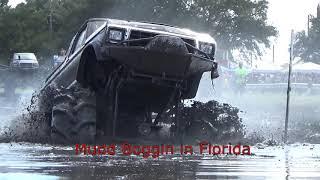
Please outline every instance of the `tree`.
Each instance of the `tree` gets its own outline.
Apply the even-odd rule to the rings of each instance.
[[[308,62],[312,62],[320,64],[320,17],[315,18],[311,19],[312,25],[307,36],[305,32],[305,31],[298,32],[295,39],[294,46],[294,54],[296,57],[300,57],[303,61]]]
[[[261,46],[269,47],[269,37],[277,35],[277,32],[274,27],[270,26],[266,23],[268,5],[267,0],[257,0],[253,1],[247,0],[159,0],[55,0],[50,2],[49,0],[27,0],[25,4],[20,4],[15,8],[7,9],[0,20],[0,38],[1,44],[0,49],[3,53],[8,55],[15,51],[31,51],[45,56],[49,54],[49,49],[57,50],[62,47],[66,47],[74,34],[85,20],[91,17],[106,17],[133,20],[142,21],[150,21],[171,24],[211,34],[217,40],[219,49],[235,50],[239,50],[244,53],[249,53],[253,52],[258,55],[262,55]],[[52,12],[53,22],[53,39],[50,38],[48,19],[49,12]],[[6,0],[1,0],[0,2],[6,2]]]
[[[219,47],[232,50],[237,49],[244,52],[249,51],[254,51],[258,56],[262,55],[260,45],[270,46],[268,38],[277,34],[276,28],[266,24],[267,16],[268,2],[264,0],[260,1],[240,0],[221,0],[217,1],[203,0],[199,0],[190,5],[190,9],[194,18],[194,22],[199,22],[199,27],[203,27],[209,31],[217,40],[219,43]]]
[[[1,8],[7,6],[8,5],[8,1],[10,0],[0,0],[0,6]]]
[[[121,7],[118,14],[113,14],[113,15],[125,18],[129,17],[137,20],[154,21],[164,23],[173,24],[204,32],[210,33],[218,42],[219,49],[225,49],[230,51],[234,50],[238,50],[246,54],[255,54],[258,56],[262,56],[262,50],[261,46],[270,47],[269,37],[276,36],[277,34],[276,28],[267,24],[267,18],[268,2],[265,0],[256,1],[244,0],[184,0],[172,1],[166,0],[162,1],[154,0],[122,0],[119,7]]]

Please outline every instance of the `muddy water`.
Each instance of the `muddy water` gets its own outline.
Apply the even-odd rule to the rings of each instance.
[[[125,156],[121,155],[109,156],[96,156],[96,157],[80,155],[76,155],[74,147],[45,145],[26,143],[2,143],[0,146],[0,179],[12,178],[17,179],[59,179],[63,178],[82,179],[154,179],[212,179],[216,178],[241,179],[280,179],[297,178],[320,179],[320,145],[304,144],[295,144],[283,147],[267,147],[263,149],[252,147],[253,156],[230,156],[195,155],[182,157],[180,156],[163,156],[157,159],[144,159],[139,156]]]
[[[157,159],[144,159],[139,156],[98,156],[94,157],[75,154],[74,147],[68,146],[56,146],[45,144],[23,143],[0,143],[0,179],[91,179],[292,179],[320,179],[320,145],[304,144],[295,144],[283,147],[282,146],[257,148],[253,146],[251,152],[254,154],[250,156],[230,156],[195,155],[182,157],[180,156],[163,156]],[[260,112],[262,108],[252,107],[234,98],[229,103],[247,111],[244,115],[244,122],[247,127],[247,131],[261,129],[269,133],[276,134],[283,129],[283,112],[277,114],[272,111]],[[0,131],[12,122],[28,104],[31,94],[18,102],[8,102],[0,98]],[[208,94],[208,100],[214,96],[211,88]],[[255,100],[252,104],[259,104]],[[305,130],[301,132],[305,134]]]

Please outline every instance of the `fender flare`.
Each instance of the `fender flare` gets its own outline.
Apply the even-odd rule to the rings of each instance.
[[[88,65],[88,61],[90,60],[95,61],[97,62],[98,60],[97,54],[100,54],[98,48],[97,43],[90,43],[92,44],[88,44],[84,49],[81,55],[77,71],[76,80],[80,83],[85,87],[88,85],[85,78],[86,76],[86,69]]]

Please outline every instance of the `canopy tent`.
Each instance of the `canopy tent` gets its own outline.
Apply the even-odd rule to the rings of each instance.
[[[284,69],[281,66],[268,63],[261,63],[256,66],[258,67],[252,70],[254,72],[269,73],[276,72],[280,72]]]
[[[222,72],[233,72],[235,69],[228,68],[223,66],[219,66],[219,68],[220,68]]]
[[[238,67],[229,68],[225,68],[227,67],[220,66],[221,72],[225,72],[234,73],[237,68]],[[250,73],[252,70],[252,69],[245,67],[244,67],[247,71],[248,72]]]
[[[310,62],[305,62],[307,63],[298,63],[294,65],[293,64],[292,71],[295,72],[307,72],[320,73],[320,65]]]

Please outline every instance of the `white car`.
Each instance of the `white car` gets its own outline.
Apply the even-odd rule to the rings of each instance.
[[[39,64],[37,59],[34,53],[14,53],[13,57],[10,64],[10,67],[14,69],[21,70],[35,70],[39,68]]]
[[[53,62],[53,67],[55,68],[59,66],[60,64],[64,62],[66,56],[62,56],[54,55]]]

